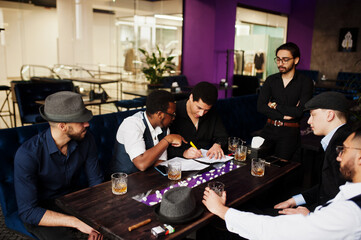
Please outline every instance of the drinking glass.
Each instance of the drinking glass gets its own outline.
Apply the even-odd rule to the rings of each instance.
[[[234,154],[236,149],[240,142],[240,138],[236,137],[229,137],[228,140],[228,149],[229,153],[230,153]]]
[[[224,190],[225,185],[221,182],[217,181],[213,181],[208,183],[208,187],[212,190],[219,196],[221,197]]]
[[[181,166],[181,162],[169,162],[168,165],[168,179],[171,180],[177,180],[181,179],[181,171],[182,173]]]
[[[111,175],[112,189],[113,194],[118,195],[122,195],[126,193],[127,193],[127,174],[125,173],[114,173]]]
[[[243,145],[239,145],[236,149],[234,159],[238,161],[242,161],[242,162],[246,161],[247,151],[247,147]]]
[[[264,160],[260,158],[253,158],[251,162],[251,173],[253,176],[260,177],[264,176],[265,170],[265,160]]]

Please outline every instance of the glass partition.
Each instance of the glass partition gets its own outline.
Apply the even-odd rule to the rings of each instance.
[[[119,78],[131,81],[145,81],[141,71],[140,53],[138,47],[151,52],[155,50],[157,45],[165,54],[173,56],[177,67],[172,74],[179,73],[181,67],[183,11],[183,0],[152,1],[148,0],[70,0],[36,1],[25,3],[21,0],[0,1],[0,63],[1,81],[18,80],[21,76],[21,66],[26,65],[35,65],[60,71],[63,75],[70,74],[69,65],[73,69],[83,69],[93,73],[85,77],[108,78]],[[41,3],[53,3],[47,6]],[[59,66],[67,66],[60,69]]]
[[[241,75],[257,76],[261,80],[278,71],[277,67],[274,63],[273,59],[275,55],[275,51],[277,47],[286,41],[287,29],[287,18],[288,17],[239,7],[237,9],[234,57],[234,74]]]

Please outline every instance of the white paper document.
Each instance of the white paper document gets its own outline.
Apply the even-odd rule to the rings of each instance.
[[[209,166],[210,165],[200,163],[191,159],[186,159],[178,157],[176,157],[166,161],[162,162],[160,165],[168,166],[167,165],[167,163],[173,161],[177,161],[181,162],[182,166],[182,171],[196,171],[201,170]]]
[[[208,151],[209,150],[202,149],[201,150],[203,156],[202,158],[198,158],[195,160],[199,161],[204,162],[209,164],[222,162],[226,162],[232,159],[234,157],[226,156],[225,154],[224,158],[218,159],[207,157],[207,155],[206,155]]]

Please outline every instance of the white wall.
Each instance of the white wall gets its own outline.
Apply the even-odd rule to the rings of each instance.
[[[94,56],[93,60],[93,64],[97,64],[118,65],[117,58],[116,41],[116,37],[115,16],[110,14],[94,13],[93,16],[93,52]]]
[[[56,42],[58,29],[57,31],[56,9],[47,9],[38,7],[34,7],[32,10],[12,9],[3,8],[4,18],[4,22],[7,26],[5,28],[5,48],[7,71],[7,77],[20,77],[20,69],[23,64],[36,64],[49,66],[57,62],[57,44]]]

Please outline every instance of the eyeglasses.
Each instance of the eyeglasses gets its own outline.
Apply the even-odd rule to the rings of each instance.
[[[274,59],[275,63],[279,64],[281,61],[284,65],[285,64],[287,63],[291,60],[295,58],[281,58],[275,57]]]
[[[176,113],[171,114],[171,113],[166,112],[162,112],[164,113],[170,116],[171,116],[171,117],[173,121],[176,117]]]
[[[361,148],[346,147],[344,146],[337,146],[336,149],[336,151],[338,155],[342,155],[344,153],[345,149],[352,149],[361,150]]]

